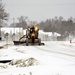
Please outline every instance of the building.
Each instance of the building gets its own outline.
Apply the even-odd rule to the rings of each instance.
[[[10,28],[4,27],[2,27],[1,30],[1,36],[4,41],[7,37],[9,40],[19,40],[19,39],[23,34],[22,35],[23,31],[23,28],[19,27],[21,28],[18,27],[14,28],[8,27]],[[5,35],[8,34],[8,36]],[[2,34],[2,32],[3,32],[3,33]]]
[[[54,32],[44,32],[43,30],[39,30],[39,39],[40,37],[42,41],[57,41],[57,39],[60,35],[61,37],[61,34]]]

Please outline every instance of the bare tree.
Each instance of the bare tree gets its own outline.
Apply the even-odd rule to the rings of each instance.
[[[10,14],[6,13],[6,12],[4,8],[5,5],[2,3],[2,0],[0,0],[0,20],[8,20],[8,15]]]
[[[16,23],[16,27],[23,27],[21,28],[25,29],[27,28],[27,24],[26,19],[29,17],[27,17],[22,16],[18,18],[19,22],[20,23]]]
[[[5,12],[4,6],[5,6],[2,2],[2,0],[0,0],[0,39],[1,37],[1,28],[4,24],[4,20],[8,20],[8,13]]]

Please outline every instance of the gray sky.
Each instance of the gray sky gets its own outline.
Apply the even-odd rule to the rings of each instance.
[[[3,0],[3,2],[5,5],[5,9],[10,15],[10,20],[8,21],[13,22],[13,18],[16,18],[22,16],[28,16],[29,19],[33,21],[34,20],[35,21],[39,21],[37,22],[51,18],[54,18],[55,16],[60,17],[58,16],[62,16],[66,19],[72,16],[73,17],[75,17],[75,0]]]

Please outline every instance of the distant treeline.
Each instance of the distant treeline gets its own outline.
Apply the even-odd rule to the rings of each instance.
[[[50,19],[45,20],[47,21],[41,21],[40,23],[36,23],[36,25],[38,25],[40,29],[44,30],[46,32],[55,32],[59,33],[64,36],[68,36],[70,34],[74,35],[75,33],[75,18],[70,17],[70,18],[66,20],[62,17],[60,16],[61,17],[57,17]],[[21,18],[20,16],[19,23],[16,23],[15,26],[18,27],[23,27],[23,29],[26,29],[28,25],[27,24],[27,23],[22,16]],[[11,27],[14,27],[14,24],[11,24]],[[32,21],[32,23],[33,23],[33,22]]]
[[[40,29],[42,29],[47,32],[55,32],[59,33],[64,36],[68,36],[70,34],[75,35],[75,17],[74,20],[71,16],[68,20],[66,20],[62,17],[56,18],[58,17],[56,17],[52,19],[48,19],[45,21],[40,22],[39,25]]]

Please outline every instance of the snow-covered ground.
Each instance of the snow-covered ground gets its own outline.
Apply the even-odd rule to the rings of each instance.
[[[43,42],[46,44],[43,46],[36,46],[38,45],[32,46],[28,46],[20,45],[14,46],[13,43],[11,43],[7,42],[9,43],[8,46],[4,44],[8,44],[6,42],[3,44],[0,42],[1,47],[2,45],[5,46],[4,48],[0,49],[0,60],[12,60],[11,62],[7,63],[0,63],[0,75],[75,75],[75,43],[70,44],[70,42],[68,41],[63,41],[65,42],[59,41],[60,42],[56,41],[54,42],[50,41],[46,41],[48,42]]]

